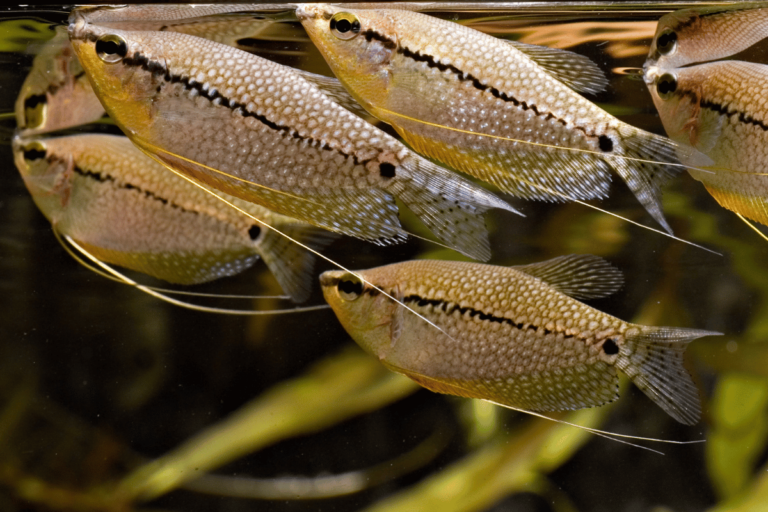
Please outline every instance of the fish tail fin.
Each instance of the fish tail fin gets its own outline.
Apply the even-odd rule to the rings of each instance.
[[[259,245],[259,251],[265,263],[282,288],[297,304],[306,300],[310,293],[313,280],[312,272],[314,267],[316,256],[311,252],[271,229],[266,229]],[[288,236],[314,250],[323,249],[340,235],[308,224],[292,220],[284,222],[276,222],[275,227]]]
[[[607,160],[622,178],[648,212],[668,233],[672,234],[672,230],[666,220],[661,209],[662,187],[673,177],[683,170],[679,167],[678,152],[683,150],[677,144],[669,139],[625,125],[619,131],[621,140],[622,150],[614,153],[615,157]]]
[[[434,164],[425,159],[419,158],[415,167],[406,178],[393,183],[390,189],[413,213],[417,215],[437,238],[449,246],[470,257],[482,261],[487,261],[491,255],[488,233],[482,214],[490,208],[500,208],[522,215],[508,204],[490,192],[450,171]]]
[[[663,327],[644,327],[635,334],[627,336],[625,346],[620,350],[617,365],[643,392],[672,417],[683,424],[692,425],[699,421],[701,413],[701,404],[697,389],[690,375],[683,365],[684,352],[688,344],[695,339],[706,336],[722,334],[715,332],[700,330]]]

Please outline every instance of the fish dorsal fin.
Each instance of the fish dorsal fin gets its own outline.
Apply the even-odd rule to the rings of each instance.
[[[587,57],[570,51],[542,46],[523,43],[516,41],[507,40],[508,43],[526,55],[536,63],[566,85],[577,92],[594,94],[605,91],[608,85],[608,81],[603,72],[594,62]]]
[[[623,276],[621,272],[605,260],[597,256],[585,254],[577,254],[563,256],[534,264],[512,267],[517,270],[539,279],[559,291],[576,299],[594,299],[608,296],[620,289],[623,284]]]
[[[357,102],[337,79],[317,74],[302,70],[294,69],[296,73],[319,88],[324,93],[337,103],[359,117],[364,118],[370,118],[370,114]]]

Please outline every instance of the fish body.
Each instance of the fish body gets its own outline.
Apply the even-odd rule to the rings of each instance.
[[[372,115],[390,124],[417,151],[492,184],[509,193],[528,198],[556,201],[607,197],[613,168],[657,221],[670,231],[660,207],[660,186],[677,171],[667,163],[676,163],[675,144],[667,139],[636,129],[606,113],[573,90],[592,92],[602,91],[607,82],[598,68],[583,56],[565,51],[501,40],[461,25],[414,12],[395,10],[354,10],[311,3],[297,8],[297,16],[337,77]]]
[[[57,27],[54,37],[48,41],[34,59],[32,67],[21,88],[15,106],[16,122],[21,134],[26,136],[54,131],[97,121],[106,113],[92,89],[91,85],[74,53],[65,27]]]
[[[654,68],[646,69],[646,82],[667,134],[674,140],[693,147],[711,161],[689,168],[689,173],[696,179],[702,182],[710,193],[722,206],[768,226],[768,108],[765,102],[768,95],[768,66],[740,61],[722,61],[669,70]]]
[[[297,302],[304,300],[310,292],[310,278],[315,256],[279,234],[245,215],[146,156],[125,137],[94,134],[41,139],[15,138],[14,143],[15,162],[35,202],[57,232],[72,238],[101,260],[145,273],[173,283],[196,284],[236,274],[252,266],[259,257],[263,259],[285,291]],[[274,213],[264,208],[218,193],[248,214],[313,248],[322,248],[333,239],[332,234],[309,225]]]
[[[699,420],[700,408],[697,390],[683,366],[683,351],[690,340],[715,333],[695,330],[641,326],[622,321],[579,302],[576,298],[594,298],[608,295],[622,285],[621,273],[601,259],[590,255],[572,255],[522,267],[503,267],[472,263],[440,261],[412,261],[356,272],[325,272],[320,279],[325,298],[354,340],[392,369],[434,391],[468,397],[485,399],[504,405],[535,411],[569,410],[600,405],[618,398],[618,370],[628,375],[640,389],[677,420],[691,425]]]
[[[747,49],[768,36],[768,9],[763,2],[740,2],[729,6],[694,8],[675,11],[664,16],[660,19],[652,42],[645,68],[655,66],[664,69],[678,68],[694,63],[714,61],[733,55]]]
[[[162,32],[128,32],[88,25],[78,12],[70,25],[70,39],[105,108],[136,145],[165,164],[215,188],[289,216],[335,231],[380,243],[400,242],[405,236],[397,217],[396,197],[402,200],[444,243],[475,258],[488,259],[490,250],[481,214],[490,207],[512,209],[494,195],[413,153],[404,145],[337,104],[324,90],[328,79],[316,80],[308,75],[224,45],[185,34]]]

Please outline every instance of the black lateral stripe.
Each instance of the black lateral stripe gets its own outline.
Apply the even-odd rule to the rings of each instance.
[[[121,184],[112,176],[98,172],[86,170],[75,165],[74,172],[83,177],[95,180],[102,183],[111,182],[118,188],[129,190],[134,190],[150,199],[159,201],[164,204],[168,205],[181,211],[190,213],[199,214],[199,212],[193,210],[189,210],[173,202],[154,193],[128,183],[123,183]]]
[[[235,100],[225,97],[216,88],[209,88],[207,84],[200,83],[192,78],[170,73],[163,63],[152,61],[147,57],[137,52],[131,57],[125,57],[122,61],[123,65],[139,67],[157,77],[162,77],[167,83],[181,83],[188,91],[195,91],[201,96],[209,100],[213,103],[227,107],[245,117],[252,117],[273,130],[282,132],[298,140],[307,141],[309,146],[337,152],[346,159],[352,159],[354,165],[365,165],[376,157],[361,161],[354,155],[350,155],[319,140],[303,136],[290,127],[278,124],[270,120],[266,116],[249,111],[245,105]]]
[[[441,309],[447,316],[457,312],[461,315],[469,314],[470,317],[477,317],[481,320],[494,322],[509,325],[519,330],[530,330],[545,335],[558,333],[539,326],[515,322],[509,318],[499,317],[492,314],[483,312],[467,306],[463,306],[438,299],[427,299],[414,294],[403,298],[403,303],[415,303],[420,307],[432,306],[436,309]],[[564,338],[573,338],[576,336],[570,335],[564,335]]]
[[[764,131],[768,131],[768,126],[764,121],[755,118],[743,112],[738,111],[734,109],[730,109],[725,105],[719,104],[712,101],[702,101],[700,104],[701,107],[716,112],[721,115],[729,117],[736,115],[741,123],[754,125],[760,128]]]
[[[727,17],[733,13],[738,12],[756,9],[753,7],[746,7],[740,9],[718,10],[706,13],[698,13],[689,17],[687,20],[673,28],[677,31],[681,31],[687,29],[695,24],[700,19],[722,16]]]
[[[529,104],[488,85],[484,84],[476,77],[451,64],[445,64],[438,61],[433,56],[421,54],[418,50],[415,51],[403,46],[398,47],[397,43],[383,35],[369,28],[363,34],[367,41],[376,40],[382,43],[388,49],[396,49],[397,53],[418,62],[424,62],[431,68],[436,68],[441,71],[449,71],[457,76],[460,81],[467,81],[472,83],[473,87],[484,92],[488,92],[497,98],[514,105],[524,110],[531,110],[538,116],[544,116],[544,120],[553,120],[567,127],[567,122],[563,119],[559,118],[550,112],[544,114],[539,111],[536,105]],[[583,127],[573,125],[573,128],[579,130],[589,137],[598,137],[598,135],[589,132]]]

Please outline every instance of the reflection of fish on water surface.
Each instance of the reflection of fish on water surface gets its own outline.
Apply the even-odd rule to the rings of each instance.
[[[768,110],[765,105],[765,99],[768,95],[768,66],[740,61],[723,61],[667,70],[651,67],[646,70],[646,82],[667,133],[673,140],[690,145],[712,160],[689,170],[690,175],[703,183],[712,196],[724,207],[768,226]]]
[[[298,31],[294,33],[289,24],[279,22],[294,9],[288,4],[227,4],[191,5],[135,4],[133,5],[80,7],[78,10],[89,22],[104,27],[111,27],[122,30],[141,31],[153,30],[184,33],[208,39],[252,52],[276,54],[297,53],[295,50],[277,49],[275,43],[296,42],[302,35],[306,40],[306,35]]]
[[[104,109],[92,90],[91,85],[72,49],[65,27],[55,27],[55,36],[45,44],[35,58],[31,69],[20,90],[15,107],[17,125],[23,135],[29,135],[68,128],[97,121],[105,114]]]
[[[283,289],[297,302],[305,300],[310,291],[314,256],[271,229],[266,228],[146,156],[125,137],[93,134],[43,139],[15,139],[14,146],[16,164],[35,202],[57,232],[72,238],[98,259],[139,271],[176,284],[196,284],[239,273],[251,266],[261,256]],[[321,248],[334,238],[334,234],[274,213],[266,209],[231,197],[224,198],[249,214],[310,247]]]
[[[657,66],[664,69],[678,68],[692,63],[714,61],[740,52],[768,37],[768,9],[763,2],[740,2],[730,5],[684,9],[667,14],[659,20],[645,67]]]
[[[501,40],[458,24],[417,13],[394,10],[349,10],[319,4],[299,6],[297,15],[337,76],[370,113],[393,126],[403,138],[419,152],[489,182],[510,193],[528,198],[554,201],[607,197],[612,168],[621,176],[648,212],[670,232],[660,208],[661,186],[678,171],[670,165],[677,162],[674,142],[624,124],[575,92],[599,92],[607,83],[601,71],[587,58],[571,52]]]
[[[281,213],[331,230],[380,243],[390,243],[406,237],[397,217],[396,197],[402,200],[440,240],[472,257],[487,259],[491,253],[481,214],[489,208],[512,208],[489,192],[410,152],[405,146],[337,104],[323,91],[339,89],[336,81],[289,68],[223,45],[184,34],[161,32],[126,32],[89,25],[75,12],[70,28],[71,42],[108,112],[137,146],[169,166],[224,191]]]
[[[45,43],[36,55],[31,69],[20,91],[15,107],[17,125],[25,135],[45,133],[91,123],[100,119],[105,112],[73,50],[65,26],[55,26],[55,36]],[[285,34],[288,25],[281,23],[278,38],[270,31],[277,22],[267,16],[254,15],[250,11],[289,10],[285,5],[266,5],[241,4],[237,5],[196,6],[141,5],[80,8],[90,21],[127,30],[160,30],[187,33],[237,47],[243,42],[268,37],[272,40],[296,40],[296,34]],[[282,53],[286,52],[270,46],[266,53]],[[254,51],[253,44],[246,48]]]
[[[683,364],[683,354],[688,342],[699,337],[720,334],[708,331],[629,324],[575,300],[608,296],[622,285],[621,273],[600,258],[588,255],[571,255],[527,266],[507,267],[448,261],[412,261],[351,273],[336,271],[323,273],[320,280],[327,301],[353,339],[392,370],[404,374],[433,391],[489,400],[500,404],[533,411],[569,410],[601,405],[618,397],[617,369],[628,375],[630,379],[667,413],[682,423],[695,424],[701,415],[697,390]],[[381,291],[401,301],[408,309],[385,295]]]

